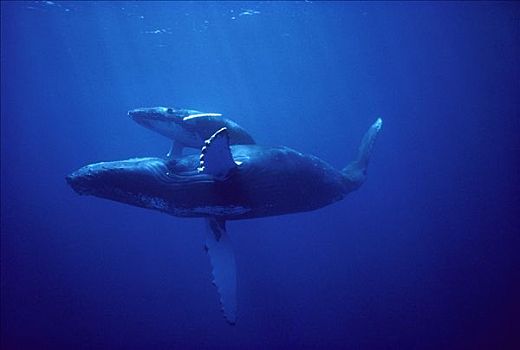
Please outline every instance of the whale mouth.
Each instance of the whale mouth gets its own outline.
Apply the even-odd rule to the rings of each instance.
[[[65,179],[67,183],[77,194],[82,195],[87,195],[91,193],[90,188],[85,182],[83,178],[75,172],[73,172],[65,177]]]
[[[151,119],[159,115],[158,114],[158,113],[149,109],[143,108],[140,108],[128,111],[128,116],[135,121],[138,121],[147,119]]]
[[[180,108],[170,107],[144,107],[142,108],[138,108],[128,111],[128,116],[135,121],[139,123],[146,120],[151,121],[176,121],[181,122],[187,118],[194,118],[202,116],[221,116],[221,113],[206,113],[196,110]]]
[[[106,190],[109,186],[108,180],[113,168],[111,161],[107,163],[103,162],[93,164],[82,167],[66,176],[65,179],[69,186],[79,195],[95,195]]]
[[[139,118],[143,117],[144,115],[143,111],[135,109],[136,110],[132,110],[128,111],[128,116],[132,118],[132,119]]]
[[[91,166],[85,166],[71,173],[65,177],[67,183],[77,194],[82,195],[90,195],[96,193],[99,188],[98,184],[95,182],[99,179],[100,171]]]
[[[146,127],[151,126],[155,122],[172,122],[181,121],[186,112],[180,111],[174,108],[160,107],[152,107],[150,108],[139,108],[128,111],[128,116],[134,121]]]

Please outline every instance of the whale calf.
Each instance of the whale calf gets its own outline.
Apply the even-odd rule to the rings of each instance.
[[[229,136],[230,144],[256,144],[250,134],[247,132],[235,122],[229,119],[224,117],[219,113],[207,113],[189,109],[181,109],[170,107],[149,107],[145,108],[139,108],[129,111],[128,114],[135,122],[142,126],[158,133],[172,140],[172,146],[166,157],[181,157],[183,148],[188,147],[200,149],[204,143],[215,131],[225,127]]]
[[[348,164],[344,169],[338,170],[315,156],[304,154],[287,147],[270,147],[255,145],[230,145],[229,131],[222,127],[207,140],[199,155],[188,155],[180,158],[168,159],[150,157],[99,163],[84,166],[66,177],[67,182],[78,194],[96,196],[181,217],[203,217],[207,223],[206,247],[211,260],[214,282],[218,290],[223,311],[228,322],[234,324],[236,320],[236,271],[234,255],[226,230],[226,221],[279,215],[314,210],[343,199],[347,194],[359,188],[366,179],[366,171],[375,140],[382,126],[382,120],[378,119],[367,131],[361,142],[357,159]]]

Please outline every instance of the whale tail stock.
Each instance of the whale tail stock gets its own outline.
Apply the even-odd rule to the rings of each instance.
[[[378,118],[371,126],[365,134],[360,144],[357,159],[348,164],[342,171],[343,174],[349,186],[349,190],[354,190],[360,187],[366,179],[367,169],[375,141],[381,129],[383,123],[381,118]]]

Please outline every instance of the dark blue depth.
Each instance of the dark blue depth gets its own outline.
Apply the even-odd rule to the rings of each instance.
[[[520,8],[515,2],[386,2],[19,2],[1,1],[1,349],[516,349],[520,348],[520,136]],[[204,224],[200,219],[182,219],[93,197],[78,196],[66,184],[64,176],[87,163],[167,154],[170,141],[134,123],[125,113],[132,108],[168,105],[224,114],[248,130],[259,144],[283,145],[318,156],[340,170],[355,157],[362,134],[378,116],[385,121],[374,151],[365,185],[342,201],[314,212],[228,223],[228,230],[238,257],[238,318],[236,326],[229,326],[222,317],[203,244]]]

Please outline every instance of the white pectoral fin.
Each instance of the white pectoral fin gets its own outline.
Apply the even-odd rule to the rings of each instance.
[[[207,226],[206,249],[211,261],[212,269],[213,281],[218,291],[223,312],[226,319],[230,324],[235,324],[236,320],[236,312],[237,308],[236,295],[236,267],[234,254],[229,236],[227,234],[224,220],[213,218],[207,218]]]
[[[196,114],[192,114],[187,116],[183,118],[183,121],[186,121],[191,119],[209,117],[220,117],[223,115],[219,113],[198,113]]]

